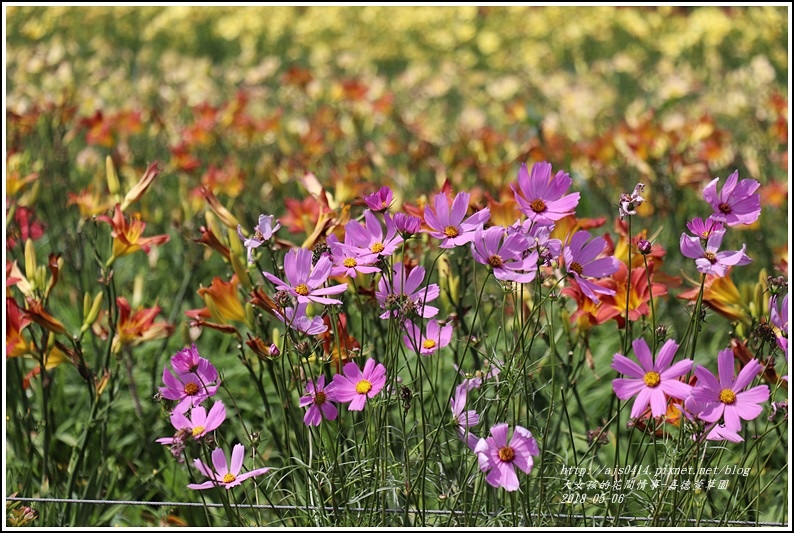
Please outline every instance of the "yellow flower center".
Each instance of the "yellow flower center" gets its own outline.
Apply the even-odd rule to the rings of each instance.
[[[712,252],[706,252],[704,256],[708,261],[712,264],[716,263],[717,261],[716,255]]]
[[[582,275],[583,269],[583,267],[577,262],[572,262],[570,266],[569,265],[569,270],[575,272],[580,275]]]
[[[375,253],[379,253],[383,251],[386,247],[380,242],[375,242],[377,243],[373,243],[370,247],[370,250]]]
[[[356,386],[356,392],[359,394],[366,394],[372,389],[372,385],[369,381],[364,379],[364,380],[359,381]]]
[[[355,258],[346,258],[343,263],[343,265],[347,268],[352,268],[357,266],[357,262]]]
[[[547,209],[547,207],[545,203],[542,199],[535,199],[530,203],[530,207],[533,211],[537,213],[541,213]]]
[[[295,290],[298,295],[305,296],[309,294],[309,289],[307,285],[302,283],[295,287]]]
[[[192,436],[195,437],[199,436],[200,434],[204,432],[206,428],[203,426],[196,426],[192,431]]]
[[[437,344],[435,340],[430,339],[426,339],[423,343],[423,347],[426,349],[430,349],[434,348]]]
[[[723,389],[720,393],[719,398],[722,403],[729,405],[735,403],[736,399],[736,395],[734,391],[730,389]]]
[[[508,446],[506,446],[501,448],[498,452],[498,456],[501,461],[506,462],[510,462],[514,460],[515,454],[514,449]]]
[[[701,238],[706,239],[708,239],[709,235],[709,231],[705,230],[701,232]]]
[[[321,405],[325,403],[326,399],[326,395],[324,392],[320,391],[315,393],[314,400],[315,405]]]
[[[452,238],[456,237],[460,234],[459,233],[458,229],[452,226],[447,226],[444,231],[444,233],[448,238]]]
[[[643,378],[644,383],[649,387],[653,388],[659,385],[661,381],[661,376],[656,372],[650,371],[645,374]]]
[[[185,385],[184,390],[185,394],[189,396],[191,396],[196,395],[199,391],[199,387],[196,383],[190,382]]]
[[[235,481],[236,477],[233,473],[228,473],[224,475],[223,479],[223,483],[227,484],[232,482]]]
[[[500,255],[494,255],[490,256],[487,261],[489,265],[493,267],[494,268],[498,268],[503,266],[503,260]]]

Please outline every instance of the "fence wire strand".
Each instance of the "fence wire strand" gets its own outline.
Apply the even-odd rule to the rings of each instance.
[[[181,502],[169,501],[103,500],[84,499],[46,498],[10,496],[5,501],[18,502],[43,503],[56,503],[102,505],[141,506],[174,507],[198,507],[221,508],[225,506],[221,503]],[[371,512],[372,509],[360,507],[306,506],[292,505],[247,504],[238,504],[234,506],[240,509],[254,509],[284,511],[312,511],[323,510],[330,513],[359,512]],[[586,519],[593,520],[625,521],[629,522],[633,521],[650,522],[655,519],[648,517],[625,516],[615,517],[600,515],[562,514],[531,514],[532,518]],[[691,523],[748,526],[787,527],[787,523],[779,522],[702,519],[689,518],[682,521]],[[485,514],[481,512],[473,513],[457,510],[409,510],[408,513],[434,515],[456,515],[475,514],[483,516],[497,516],[498,513]],[[388,508],[377,511],[392,514],[406,514],[406,509]]]

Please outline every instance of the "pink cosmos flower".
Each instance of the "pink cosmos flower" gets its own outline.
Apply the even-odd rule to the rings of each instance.
[[[578,192],[565,195],[573,181],[568,174],[560,169],[554,178],[551,177],[552,165],[544,161],[534,164],[530,174],[527,170],[526,164],[522,164],[518,174],[518,189],[515,184],[511,184],[519,209],[530,219],[536,223],[543,225],[548,225],[566,216],[573,214],[581,196]]]
[[[583,293],[595,303],[600,302],[596,294],[614,295],[616,291],[597,285],[582,276],[599,277],[607,276],[619,270],[619,260],[612,256],[597,258],[607,248],[607,241],[601,237],[595,237],[588,243],[591,234],[583,230],[575,233],[563,250],[563,256],[568,274],[573,276],[581,288]]]
[[[495,378],[495,381],[498,383],[500,373],[503,362],[497,361],[486,371],[478,370],[473,373],[469,373],[462,371],[458,365],[454,363],[452,365],[458,374],[464,378],[461,384],[456,388],[468,391],[474,389],[479,389],[482,385],[484,380]]]
[[[281,226],[280,222],[277,220],[275,226],[273,226],[273,220],[274,216],[261,214],[258,219],[258,223],[252,236],[247,239],[242,232],[242,226],[238,224],[237,231],[239,236],[247,250],[248,264],[254,264],[252,256],[253,250],[257,248],[267,241],[271,239],[273,235]]]
[[[474,451],[479,440],[469,429],[479,424],[480,418],[478,414],[475,410],[465,410],[465,406],[467,399],[467,387],[457,386],[454,397],[450,399],[450,405],[459,438],[464,441],[471,450]]]
[[[382,186],[378,191],[363,198],[365,203],[370,210],[377,212],[389,210],[389,207],[393,201],[393,194],[390,188],[386,186]]]
[[[277,290],[282,290],[297,298],[298,304],[307,304],[312,301],[322,304],[342,304],[340,300],[325,297],[329,295],[340,294],[348,288],[346,283],[329,287],[322,287],[329,277],[332,267],[331,261],[327,255],[322,255],[314,266],[312,266],[312,251],[300,248],[291,250],[284,259],[284,269],[288,284],[268,272],[263,272],[264,276],[275,285]]]
[[[361,249],[357,248],[328,239],[328,244],[331,250],[331,255],[334,266],[331,271],[331,276],[345,275],[356,279],[358,273],[366,274],[378,272],[381,270],[373,264],[378,260],[378,254],[372,253],[362,253]]]
[[[301,397],[299,401],[301,407],[311,406],[306,412],[304,418],[305,425],[310,426],[319,426],[323,419],[332,420],[336,420],[338,412],[336,407],[330,402],[325,390],[325,376],[322,375],[317,378],[316,383],[310,381],[306,383],[305,388],[307,395]]]
[[[751,260],[745,253],[746,245],[743,245],[740,251],[728,251],[718,252],[726,230],[722,229],[711,232],[708,238],[705,251],[700,238],[687,235],[683,232],[680,239],[680,248],[682,255],[695,260],[698,271],[705,274],[712,274],[719,277],[725,277],[729,266],[750,264]]]
[[[475,260],[481,264],[488,265],[493,269],[494,277],[500,280],[521,283],[528,283],[535,279],[539,254],[535,251],[528,253],[530,243],[522,233],[507,233],[506,229],[500,226],[495,226],[484,230],[478,227],[471,245],[473,255]]]
[[[218,486],[224,486],[227,490],[240,484],[247,479],[268,472],[270,469],[266,467],[257,469],[241,474],[239,473],[243,464],[245,451],[243,445],[238,443],[233,448],[231,456],[231,464],[227,467],[227,460],[222,448],[216,448],[211,455],[214,471],[199,459],[194,459],[194,465],[202,474],[211,479],[201,484],[188,484],[187,487],[196,490],[203,490]]]
[[[687,227],[692,235],[704,240],[708,239],[714,231],[718,231],[723,229],[723,223],[709,219],[705,221],[698,217],[697,217],[687,223]]]
[[[440,248],[453,248],[470,242],[474,237],[474,232],[490,219],[490,208],[485,208],[473,214],[464,221],[465,216],[468,209],[470,194],[465,192],[458,193],[453,202],[450,210],[447,197],[443,192],[434,196],[434,209],[428,205],[424,212],[425,222],[431,228],[427,233],[436,238],[442,239]]]
[[[211,365],[205,367],[200,364],[197,371],[178,374],[176,378],[165,366],[163,373],[163,380],[165,387],[158,388],[163,398],[180,402],[174,407],[174,411],[184,412],[189,408],[197,406],[216,393],[220,382],[214,383],[218,378],[217,370]]]
[[[712,206],[714,213],[709,217],[713,220],[723,222],[729,226],[741,224],[752,224],[757,220],[761,213],[760,197],[758,193],[752,194],[761,186],[758,181],[750,179],[738,180],[738,171],[734,171],[727,179],[721,192],[717,193],[717,185],[719,178],[712,180],[704,189],[703,193],[704,199]]]
[[[174,371],[180,374],[191,372],[199,372],[203,374],[210,372],[209,367],[213,367],[207,359],[201,357],[194,343],[190,348],[185,348],[177,352],[171,359],[171,365]],[[198,370],[201,365],[202,370]]]
[[[366,226],[362,226],[358,221],[352,220],[345,225],[345,243],[361,251],[361,255],[374,254],[378,257],[384,257],[391,256],[403,242],[403,238],[397,234],[397,230],[393,220],[388,213],[384,213],[384,219],[386,230],[385,235],[381,225],[374,213],[370,210],[363,212]]]
[[[778,306],[778,295],[774,295],[770,296],[769,304],[770,314],[770,322],[781,331],[776,336],[777,344],[788,361],[788,326],[789,322],[788,317],[788,294],[786,294]],[[783,379],[787,380],[789,378],[785,377]]]
[[[406,278],[404,263],[397,263],[394,267],[391,281],[384,275],[379,281],[376,296],[381,308],[386,311],[379,318],[386,319],[400,315],[407,316],[415,314],[423,318],[433,318],[438,312],[438,308],[425,304],[438,298],[440,290],[437,284],[431,284],[425,287],[420,287],[425,275],[425,268],[418,266],[413,268]]]
[[[365,364],[363,373],[354,361],[349,361],[343,368],[343,374],[334,375],[332,383],[325,387],[326,398],[332,401],[340,403],[350,402],[348,411],[362,411],[367,399],[371,399],[382,390],[386,382],[386,369],[384,365],[376,363],[375,359],[368,359]]]
[[[633,419],[641,416],[650,403],[652,417],[664,416],[667,411],[667,396],[683,400],[689,396],[692,387],[676,379],[689,372],[693,364],[692,360],[686,359],[671,365],[678,347],[671,338],[662,347],[655,362],[646,341],[641,337],[631,343],[640,365],[619,353],[615,353],[611,369],[631,377],[612,380],[613,390],[619,399],[624,400],[637,396],[630,415]]]
[[[437,321],[433,320],[428,322],[425,335],[414,323],[409,321],[404,324],[407,332],[403,339],[406,347],[423,355],[427,356],[446,346],[450,343],[453,329],[451,323],[441,327]]]
[[[734,357],[733,350],[729,348],[719,352],[717,360],[719,379],[707,369],[701,366],[695,369],[695,374],[698,380],[697,385],[692,391],[685,405],[687,410],[707,422],[715,422],[724,417],[724,427],[737,433],[741,428],[741,419],[748,421],[756,418],[761,414],[762,408],[759,404],[769,399],[769,388],[765,385],[760,385],[748,390],[744,390],[763,369],[764,365],[754,360],[747,363],[734,378]]]
[[[479,439],[474,451],[477,455],[481,471],[488,472],[485,479],[492,487],[502,487],[508,491],[516,491],[519,487],[519,482],[514,467],[516,466],[526,474],[530,473],[534,465],[532,456],[536,456],[540,453],[537,443],[529,430],[519,426],[515,427],[511,440],[507,442],[508,430],[508,423],[502,423],[494,426],[490,429],[490,437]]]
[[[182,412],[174,411],[170,418],[172,425],[178,432],[182,431],[190,434],[194,439],[198,439],[213,431],[219,427],[226,417],[225,405],[220,401],[216,401],[208,414],[202,406],[192,407],[189,420]],[[167,438],[157,439],[157,442],[164,444],[172,444],[176,437],[174,438]]]
[[[321,316],[317,316],[310,318],[306,315],[308,305],[299,303],[296,308],[284,308],[282,313],[276,311],[276,317],[291,328],[311,336],[321,334],[328,330],[328,326],[324,322]]]

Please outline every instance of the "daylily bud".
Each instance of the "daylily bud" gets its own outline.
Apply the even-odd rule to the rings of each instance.
[[[89,309],[84,314],[84,320],[80,332],[81,334],[88,330],[96,320],[101,309],[102,299],[103,295],[102,291],[99,291],[94,298]],[[87,292],[85,295],[87,301],[89,296]]]
[[[116,196],[120,194],[120,185],[119,181],[111,156],[108,155],[106,158],[106,172],[108,188],[111,195]]]

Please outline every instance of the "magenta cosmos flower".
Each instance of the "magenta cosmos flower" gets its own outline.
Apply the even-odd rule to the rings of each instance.
[[[326,332],[328,327],[320,316],[316,316],[311,318],[307,317],[307,304],[298,304],[296,308],[284,308],[283,312],[276,312],[276,317],[289,327],[296,330],[311,336],[320,334]]]
[[[190,434],[194,439],[198,439],[213,431],[219,427],[226,417],[226,412],[224,404],[220,401],[216,401],[208,413],[203,406],[192,407],[189,420],[184,414],[178,411],[174,411],[170,418],[173,427],[179,432],[185,432]],[[174,438],[165,438],[156,440],[163,444],[173,444]]]
[[[434,196],[434,209],[429,206],[425,208],[424,215],[425,221],[430,230],[426,232],[436,238],[442,239],[440,248],[453,248],[470,242],[474,237],[474,232],[490,219],[490,208],[482,209],[464,220],[468,207],[470,194],[465,192],[458,193],[450,207],[446,194],[442,192]]]
[[[359,251],[360,255],[375,254],[377,258],[391,256],[403,242],[403,238],[397,234],[397,230],[393,220],[388,213],[384,213],[384,219],[386,230],[385,235],[379,220],[370,210],[363,212],[366,226],[362,226],[358,221],[352,220],[345,225],[345,243]]]
[[[437,321],[433,320],[428,322],[424,335],[420,328],[410,321],[405,323],[405,327],[407,332],[403,339],[405,344],[409,349],[426,356],[430,355],[449,344],[452,336],[452,324],[448,324],[442,327]]]
[[[704,188],[703,194],[704,198],[713,208],[713,214],[709,217],[713,220],[723,222],[729,226],[741,224],[752,224],[757,220],[761,213],[760,196],[755,192],[761,184],[757,181],[750,179],[738,180],[738,171],[734,171],[727,179],[721,192],[717,192],[718,177],[713,180]]]
[[[238,443],[234,446],[231,456],[231,464],[228,465],[226,457],[222,449],[216,448],[211,455],[214,471],[199,459],[194,459],[194,465],[202,474],[211,479],[203,483],[186,485],[188,488],[196,490],[203,490],[218,486],[222,486],[228,489],[241,484],[246,479],[263,474],[271,470],[267,467],[257,469],[241,474],[240,473],[243,463],[245,450],[243,445]]]
[[[788,293],[782,298],[782,302],[778,303],[780,299],[777,295],[772,295],[769,300],[770,318],[770,322],[780,330],[776,334],[777,344],[783,352],[787,361],[788,357],[788,326],[789,322],[788,315]]]
[[[538,253],[534,251],[525,255],[531,244],[522,233],[508,233],[504,227],[495,226],[484,230],[478,227],[471,245],[473,257],[479,263],[490,266],[493,270],[494,277],[500,280],[521,283],[528,283],[535,279],[538,260]]]
[[[540,452],[537,444],[530,431],[520,426],[516,426],[511,439],[508,444],[508,423],[502,423],[494,426],[490,429],[490,437],[479,439],[474,451],[477,455],[481,471],[488,472],[485,479],[492,487],[502,487],[508,491],[516,491],[519,487],[519,482],[514,466],[520,468],[524,473],[529,474],[533,468],[534,462],[531,456],[537,456]]]
[[[178,374],[182,374],[192,372],[201,372],[206,373],[211,365],[207,359],[201,357],[194,343],[189,348],[185,348],[177,352],[171,359],[171,366]],[[199,369],[201,366],[202,370]]]
[[[406,237],[420,232],[422,220],[418,217],[413,216],[402,213],[396,213],[394,217],[394,222],[397,230]]]
[[[601,237],[595,237],[588,243],[591,234],[583,230],[575,233],[563,250],[563,256],[568,274],[573,276],[581,288],[583,293],[595,303],[600,302],[596,294],[614,295],[616,291],[597,285],[582,276],[597,277],[607,276],[619,270],[620,261],[612,256],[597,258],[607,248],[607,241]]]
[[[378,364],[372,359],[368,359],[365,364],[363,373],[354,361],[349,361],[343,368],[343,373],[334,375],[333,382],[325,388],[326,398],[339,403],[349,403],[348,411],[362,411],[367,400],[377,395],[384,388],[386,381],[386,369],[384,365]]]
[[[578,192],[565,195],[573,181],[568,174],[560,170],[553,179],[551,175],[552,165],[544,161],[533,165],[531,173],[527,171],[527,164],[522,164],[518,174],[518,189],[515,184],[511,184],[519,209],[530,219],[536,223],[543,225],[550,225],[555,221],[574,213],[580,197]]]
[[[329,287],[322,287],[329,277],[332,267],[331,261],[327,255],[322,255],[314,266],[312,266],[312,251],[300,248],[291,250],[284,259],[284,269],[288,284],[268,272],[263,272],[264,276],[275,285],[277,290],[282,290],[297,298],[298,304],[307,304],[312,301],[322,304],[342,304],[340,300],[329,298],[325,296],[339,294],[345,291],[347,287],[346,283]]]
[[[450,405],[456,430],[459,438],[464,441],[471,450],[474,451],[479,440],[469,429],[479,424],[480,418],[478,413],[474,410],[466,410],[465,407],[467,399],[467,386],[461,385],[456,388],[454,397],[450,399]]]
[[[701,366],[695,369],[695,374],[698,380],[697,385],[692,391],[686,405],[687,410],[693,413],[706,422],[717,422],[722,416],[725,428],[738,432],[741,428],[741,420],[753,420],[761,414],[762,408],[759,404],[769,399],[769,388],[765,385],[759,385],[748,390],[744,390],[764,368],[762,364],[754,360],[747,363],[741,370],[738,375],[734,377],[734,359],[733,350],[729,348],[719,352],[717,360],[719,379],[707,369]]]
[[[646,341],[641,337],[631,343],[640,365],[619,353],[615,353],[611,368],[630,377],[612,380],[613,390],[619,399],[624,400],[637,396],[630,414],[632,418],[640,417],[650,403],[652,417],[664,416],[667,410],[668,396],[682,400],[686,399],[691,391],[691,386],[676,379],[689,372],[693,364],[692,360],[686,359],[671,365],[678,346],[671,338],[662,347],[655,362]]]
[[[718,231],[723,229],[723,223],[709,219],[705,221],[698,216],[686,224],[691,234],[704,240],[708,239],[714,231]]]
[[[722,230],[712,231],[708,239],[704,250],[701,239],[682,233],[680,240],[680,251],[684,256],[695,260],[696,266],[698,271],[705,274],[712,274],[719,277],[725,277],[729,266],[750,264],[751,260],[745,253],[746,245],[743,245],[740,251],[728,251],[718,252],[726,230]]]
[[[388,210],[393,200],[393,194],[390,188],[386,186],[383,186],[375,193],[365,196],[363,199],[368,208],[376,212],[384,211]]]
[[[240,238],[243,242],[244,246],[247,250],[247,257],[249,265],[254,263],[252,255],[253,251],[264,243],[271,239],[273,235],[281,226],[278,220],[274,227],[273,222],[274,216],[261,214],[258,219],[258,223],[252,236],[247,238],[242,234],[242,226],[238,224],[237,231]]]
[[[301,407],[309,406],[304,417],[304,423],[308,426],[319,426],[323,419],[332,420],[336,420],[338,412],[336,407],[330,402],[325,390],[325,376],[322,375],[317,378],[316,383],[310,381],[306,383],[305,389],[308,394],[300,398],[299,402]]]
[[[380,315],[381,320],[400,315],[407,316],[414,313],[418,316],[424,318],[433,318],[438,312],[438,308],[427,305],[427,302],[435,300],[441,294],[437,284],[431,284],[424,287],[420,287],[425,275],[425,268],[418,266],[413,268],[406,278],[404,263],[397,263],[394,267],[391,281],[384,275],[379,281],[376,296],[381,308],[385,309],[384,313]]]
[[[200,363],[197,371],[178,374],[176,377],[164,366],[163,381],[166,387],[160,387],[159,391],[163,398],[180,402],[174,407],[174,411],[184,412],[190,408],[198,405],[216,393],[220,382],[215,383],[218,378],[218,373],[214,366],[208,363],[204,365]]]

